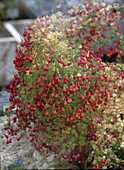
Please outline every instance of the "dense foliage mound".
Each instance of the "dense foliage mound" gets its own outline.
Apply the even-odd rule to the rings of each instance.
[[[24,39],[16,49],[17,55],[14,60],[15,68],[19,71],[14,76],[12,83],[7,91],[12,93],[10,97],[11,106],[7,109],[9,132],[5,135],[8,143],[12,142],[9,136],[17,135],[17,141],[21,140],[21,136],[18,136],[18,132],[28,129],[31,137],[30,141],[34,143],[34,145],[39,152],[46,147],[46,153],[53,151],[56,157],[60,153],[67,161],[71,163],[73,168],[77,168],[77,166],[81,168],[103,168],[112,167],[116,168],[122,164],[122,156],[118,150],[123,154],[123,138],[122,134],[123,128],[123,118],[119,116],[123,110],[123,105],[116,107],[115,103],[123,89],[124,66],[121,62],[121,57],[123,57],[124,42],[122,41],[122,37],[118,32],[120,27],[117,21],[121,22],[124,16],[119,10],[118,6],[115,5],[116,13],[113,12],[113,6],[108,6],[103,2],[92,4],[85,0],[84,5],[73,6],[65,15],[60,12],[49,17],[39,18],[35,21],[33,26],[28,25],[28,29],[23,32]],[[114,63],[103,63],[102,58],[105,51],[110,58],[117,53],[117,61]],[[11,110],[16,108],[14,117],[11,117]],[[12,123],[17,124],[17,129],[13,128]],[[33,127],[30,125],[33,121]]]

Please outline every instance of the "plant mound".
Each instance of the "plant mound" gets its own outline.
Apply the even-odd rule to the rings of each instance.
[[[118,86],[118,82],[124,78],[124,66],[120,59],[123,55],[123,45],[122,36],[118,34],[119,26],[115,21],[119,18],[120,22],[124,17],[118,10],[118,6],[114,7],[118,11],[115,13],[112,12],[113,7],[107,5],[103,2],[92,4],[85,0],[84,6],[80,5],[70,9],[66,15],[59,12],[49,17],[39,18],[35,21],[33,26],[28,25],[28,29],[23,32],[24,39],[16,49],[17,55],[14,60],[15,68],[19,71],[14,76],[12,83],[7,91],[11,93],[10,98],[11,106],[7,109],[9,131],[5,136],[7,139],[7,143],[13,142],[9,136],[17,135],[17,141],[21,140],[21,136],[18,136],[17,132],[29,129],[30,141],[33,142],[37,150],[40,151],[44,148],[46,149],[46,154],[52,150],[55,154],[55,158],[59,153],[69,162],[73,164],[72,168],[81,167],[90,167],[95,168],[118,167],[122,162],[120,155],[115,152],[119,148],[123,149],[122,136],[121,137],[123,120],[118,115],[116,118],[116,112],[112,111],[105,112],[107,105],[111,103],[114,93],[118,96],[117,90],[122,91],[123,89],[122,85]],[[112,55],[117,54],[117,62],[104,64],[102,58],[105,51],[108,57],[112,57]],[[11,110],[15,108],[15,114],[12,118]],[[16,124],[18,128],[13,128],[12,122]],[[110,126],[104,125],[107,120]],[[116,130],[112,130],[113,124]],[[33,121],[33,127],[30,125]],[[116,127],[120,125],[119,129]]]

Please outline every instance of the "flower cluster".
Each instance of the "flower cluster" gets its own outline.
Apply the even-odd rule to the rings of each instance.
[[[60,12],[50,17],[39,18],[35,21],[33,26],[28,25],[28,29],[23,32],[24,40],[20,44],[16,50],[18,54],[14,60],[15,68],[19,71],[14,76],[12,83],[7,91],[11,93],[10,98],[11,106],[6,109],[8,117],[8,125],[10,128],[7,135],[4,136],[7,138],[7,143],[11,143],[11,137],[9,140],[9,136],[17,135],[18,132],[28,129],[31,138],[30,141],[33,142],[37,150],[40,151],[45,147],[47,153],[52,150],[55,154],[55,158],[63,149],[62,157],[71,163],[78,159],[78,163],[84,166],[90,166],[93,168],[101,168],[105,166],[111,167],[111,162],[115,162],[115,160],[112,156],[105,157],[105,155],[100,159],[92,160],[90,153],[94,154],[99,152],[103,153],[102,150],[107,149],[110,155],[112,154],[110,147],[111,140],[103,133],[102,137],[99,137],[98,129],[106,115],[105,110],[108,103],[113,96],[113,92],[118,89],[117,83],[124,77],[124,66],[121,60],[124,42],[122,40],[122,36],[118,34],[119,25],[115,23],[116,19],[122,20],[124,17],[120,12],[113,13],[109,5],[107,8],[104,2],[92,4],[85,0],[84,7],[76,6],[69,10],[67,14],[63,14]],[[107,56],[110,57],[114,54],[118,53],[116,63],[108,63],[106,64],[101,61],[105,50],[107,52]],[[17,106],[15,116],[11,119],[11,110]],[[112,81],[112,74],[116,71],[113,83]],[[17,129],[12,126],[12,122],[17,124]],[[116,134],[116,139],[121,140],[120,136]],[[101,143],[103,136],[104,138],[105,145]],[[119,87],[119,91],[123,91],[123,87]],[[21,138],[21,136],[17,136],[18,142]],[[31,121],[35,125],[31,127]],[[72,16],[73,12],[77,15]],[[111,88],[108,87],[111,83]],[[108,33],[109,30],[112,34]],[[38,135],[41,134],[42,138]],[[93,153],[93,150],[97,151]]]

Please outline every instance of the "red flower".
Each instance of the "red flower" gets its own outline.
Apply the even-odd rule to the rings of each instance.
[[[50,26],[50,23],[47,23],[47,26]]]
[[[66,32],[66,35],[70,34],[68,33],[70,32]]]
[[[35,138],[35,141],[38,142],[38,138]]]
[[[59,105],[60,105],[60,102],[59,101],[55,102]]]
[[[75,33],[71,33],[71,36],[74,37],[75,35]]]
[[[52,49],[51,54],[54,54],[54,51]]]
[[[48,110],[45,114],[48,116],[49,114]]]
[[[60,146],[58,140],[56,146],[59,147]]]
[[[51,60],[48,56],[47,58],[47,61],[50,63],[52,59]]]
[[[65,99],[64,105],[67,105],[67,103]]]
[[[47,15],[46,20],[49,20],[49,17]]]
[[[20,137],[18,137],[17,140],[18,141],[22,138]]]
[[[31,68],[29,72],[31,75],[33,73],[32,68]]]
[[[90,107],[89,110],[90,114],[92,111],[92,109]]]
[[[97,146],[100,147],[100,142],[99,143],[98,141]]]
[[[98,11],[101,9],[98,7],[95,9]]]
[[[52,113],[55,115],[57,114],[56,110]]]
[[[27,36],[27,34],[25,30],[23,33],[23,36]]]
[[[62,107],[62,112],[66,111],[65,110],[63,106]]]
[[[87,5],[88,3],[88,1],[84,1],[84,5]]]
[[[67,102],[70,103],[72,102],[72,98],[71,100],[68,96],[67,98]]]
[[[115,83],[113,88],[116,89],[118,88],[116,86]]]
[[[33,142],[34,140],[34,138],[31,138],[30,141]]]
[[[36,27],[39,29],[41,29],[41,26],[39,25]]]
[[[93,118],[91,116],[91,121],[93,121]]]
[[[58,94],[55,94],[55,98],[58,98]]]

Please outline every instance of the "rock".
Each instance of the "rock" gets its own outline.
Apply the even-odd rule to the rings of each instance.
[[[43,168],[44,169],[48,169],[49,167],[49,165],[45,162],[44,161]]]
[[[42,157],[36,149],[33,154],[33,157],[37,159],[39,162],[42,158],[43,160],[43,155]]]
[[[47,162],[52,162],[54,159],[54,155],[51,155],[47,157]]]
[[[12,136],[12,143],[6,144],[6,139],[4,135],[5,133],[6,135],[8,130],[4,127],[4,125],[7,121],[7,116],[3,116],[1,117],[0,118],[0,163],[1,161],[0,168],[2,170],[8,170],[10,166],[12,167],[16,165],[16,161],[18,157],[20,157],[25,168],[30,169],[67,169],[68,165],[68,163],[60,156],[57,157],[59,158],[54,158],[54,156],[53,152],[46,154],[46,151],[43,151],[39,153],[35,148],[33,144],[30,141],[28,134],[24,134],[26,135],[19,141],[16,140],[16,136]]]

